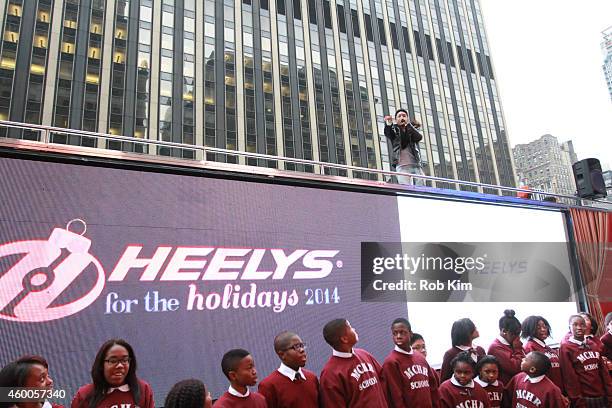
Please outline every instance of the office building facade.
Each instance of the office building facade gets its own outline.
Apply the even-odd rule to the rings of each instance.
[[[0,119],[189,144],[389,170],[390,145],[383,134],[383,117],[402,107],[423,123],[422,157],[426,160],[425,173],[434,176],[510,186],[515,186],[514,168],[479,0],[79,0],[1,0],[0,12],[3,40],[0,55]],[[54,141],[96,147],[196,158],[194,151],[164,148],[154,151],[140,144],[96,140],[92,138],[55,136]],[[223,160],[312,172],[314,167],[228,156]],[[344,176],[369,177],[363,174],[340,172]],[[11,137],[34,138],[26,132]]]

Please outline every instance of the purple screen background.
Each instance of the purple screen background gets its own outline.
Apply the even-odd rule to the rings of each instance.
[[[395,317],[407,317],[406,306],[400,303],[381,304],[360,302],[360,245],[362,241],[400,241],[396,198],[391,196],[247,182],[89,166],[0,158],[1,189],[0,194],[0,245],[14,241],[47,239],[54,227],[63,228],[71,219],[80,218],[87,222],[86,237],[92,240],[90,252],[101,262],[108,276],[128,244],[143,244],[140,257],[150,257],[159,245],[264,248],[340,250],[335,259],[344,263],[324,279],[295,281],[289,273],[283,280],[257,282],[259,290],[297,290],[300,303],[277,314],[270,309],[257,309],[186,311],[186,304],[189,282],[142,282],[138,280],[142,270],[131,270],[124,282],[107,282],[102,293],[93,304],[76,314],[61,319],[39,323],[19,323],[0,319],[0,365],[27,353],[41,354],[48,359],[55,388],[68,390],[67,404],[78,387],[90,382],[91,364],[100,345],[109,338],[122,337],[133,345],[138,361],[138,376],[152,385],[157,406],[161,406],[168,390],[176,381],[193,377],[203,379],[215,399],[227,388],[227,381],[221,371],[220,363],[223,353],[232,348],[247,348],[254,356],[260,381],[277,368],[279,361],[273,350],[273,337],[280,331],[287,329],[297,331],[308,345],[308,368],[318,374],[332,351],[322,338],[322,326],[332,318],[347,317],[360,335],[359,347],[369,350],[381,362],[392,347],[389,326]],[[145,312],[142,303],[143,294],[156,289],[163,297],[180,299],[181,305],[177,312]],[[139,298],[141,305],[131,314],[105,314],[106,298],[109,292],[117,292],[122,299]],[[305,305],[305,288],[339,288],[340,304]],[[227,282],[195,282],[200,292],[223,287]],[[18,258],[0,257],[0,277]],[[82,275],[82,282],[96,275]],[[248,282],[238,282],[245,290]]]

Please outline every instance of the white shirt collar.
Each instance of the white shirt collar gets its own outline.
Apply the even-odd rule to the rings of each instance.
[[[612,335],[612,329],[608,329],[608,331],[607,329],[608,333]]]
[[[460,384],[453,375],[451,378],[451,383],[459,387],[469,388],[473,388],[475,387],[474,382],[473,380],[465,386]]]
[[[498,336],[497,339],[503,344],[508,346],[512,346],[511,345],[506,339],[501,336]]]
[[[240,392],[236,390],[230,385],[228,389],[229,394],[241,398],[245,398],[249,396],[251,394],[247,386],[247,390],[245,394],[241,394]]]
[[[281,363],[280,366],[277,371],[288,378],[292,381],[294,381],[297,375],[301,380],[306,380],[306,378],[300,366],[297,371],[294,370],[283,363]]]
[[[52,407],[51,403],[47,400],[45,400],[45,402],[43,404],[41,408],[52,408]]]
[[[410,351],[406,351],[400,348],[399,346],[395,345],[394,350],[400,353],[404,354],[411,355],[413,354],[413,350],[411,348]]]
[[[455,347],[463,351],[467,351],[473,348],[473,347],[470,346],[458,345],[456,346]]]
[[[571,337],[567,340],[570,342],[581,346],[585,344],[586,342],[586,336],[584,341],[582,341],[578,340],[573,337]]]
[[[484,388],[490,385],[493,386],[498,386],[499,383],[497,379],[494,383],[488,383],[480,379],[479,375],[478,377],[474,378],[474,381],[480,385]]]
[[[541,375],[536,377],[531,377],[528,375],[525,376],[524,382],[530,381],[528,382],[533,383],[538,383],[544,379],[545,375]]]
[[[118,390],[124,392],[129,392],[130,390],[129,384],[124,384],[118,387],[112,387],[108,389],[107,394],[109,394],[116,390]]]
[[[352,358],[353,356],[353,352],[349,353],[338,351],[334,349],[332,349],[332,352],[333,356],[339,357],[342,358]]]
[[[542,347],[547,347],[546,343],[537,338],[533,337],[529,338],[534,341],[536,343]]]

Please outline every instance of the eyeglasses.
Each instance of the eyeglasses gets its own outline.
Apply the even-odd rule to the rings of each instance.
[[[308,347],[307,346],[305,343],[297,343],[285,349],[285,351],[292,349],[295,351],[304,350]]]
[[[103,361],[114,366],[118,365],[120,362],[122,365],[126,365],[130,363],[131,359],[130,357],[126,357],[122,358],[110,358]]]

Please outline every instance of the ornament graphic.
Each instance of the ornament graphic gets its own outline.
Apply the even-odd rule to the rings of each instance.
[[[105,274],[102,266],[98,260],[88,252],[92,241],[85,237],[86,223],[80,219],[74,219],[68,223],[65,229],[55,228],[47,240],[36,240],[12,242],[0,245],[0,263],[3,257],[14,255],[24,255],[5,271],[0,270],[0,319],[23,322],[41,322],[53,320],[72,315],[86,308],[98,298],[105,286]],[[97,274],[95,284],[79,298],[65,304],[53,305],[53,303],[92,263]],[[84,226],[81,234],[70,231],[70,227],[75,222],[79,222]],[[62,257],[62,252],[69,253]]]

